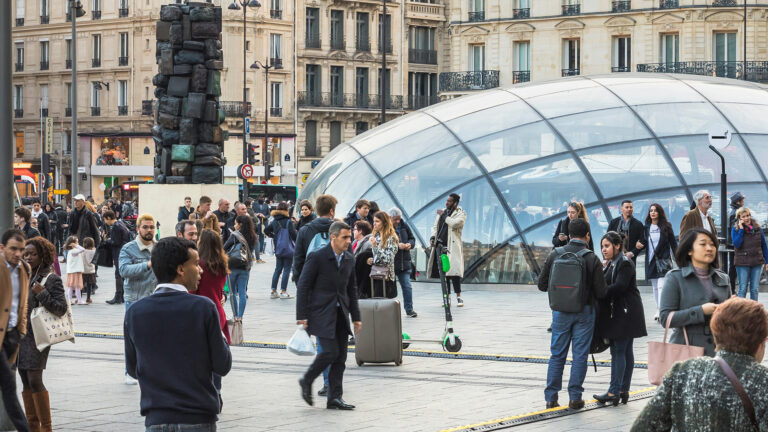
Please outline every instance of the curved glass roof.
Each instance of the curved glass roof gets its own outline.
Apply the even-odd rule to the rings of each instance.
[[[696,190],[708,188],[716,201],[712,209],[719,210],[720,159],[708,148],[708,132],[725,128],[733,132],[731,144],[722,151],[726,159],[729,195],[738,190],[747,196],[746,204],[762,224],[768,220],[768,119],[768,86],[744,81],[687,75],[623,73],[610,75],[582,76],[484,91],[437,104],[389,122],[338,146],[315,167],[300,197],[312,200],[321,193],[331,193],[340,200],[336,212],[350,211],[360,197],[376,201],[383,210],[396,206],[402,209],[406,221],[414,228],[421,246],[427,245],[436,211],[449,193],[458,192],[468,217],[464,231],[466,280],[477,282],[527,283],[533,280],[550,249],[556,223],[564,216],[566,202],[577,200],[586,204],[594,237],[601,237],[623,198],[635,201],[635,216],[643,220],[651,203],[662,204],[676,229]]]

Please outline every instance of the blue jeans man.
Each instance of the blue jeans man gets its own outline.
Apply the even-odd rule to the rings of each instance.
[[[404,304],[404,308],[407,314],[413,313],[413,308],[412,289],[410,277],[411,274],[410,269],[406,271],[397,273],[396,276],[400,284],[402,292]]]
[[[595,311],[591,305],[586,305],[580,313],[571,313],[552,311],[551,356],[549,362],[547,374],[547,385],[545,389],[545,399],[548,403],[558,401],[558,393],[562,388],[562,377],[568,351],[570,345],[572,352],[572,362],[568,387],[570,401],[578,401],[582,399],[583,387],[582,387],[587,371],[587,361],[595,324]]]

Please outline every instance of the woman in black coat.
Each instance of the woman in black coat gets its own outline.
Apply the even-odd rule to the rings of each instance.
[[[661,295],[667,270],[671,270],[673,255],[678,246],[672,226],[668,221],[663,208],[658,204],[654,203],[649,206],[648,214],[645,220],[645,232],[639,243],[645,251],[645,276],[652,284],[656,306],[655,320],[658,320]],[[666,271],[661,271],[660,268],[668,267]],[[657,265],[663,262],[667,265]]]
[[[583,204],[576,202],[570,202],[567,207],[567,216],[559,222],[552,241],[554,247],[561,247],[567,245],[569,241],[569,232],[568,228],[570,221],[579,218],[583,219],[588,222],[588,218]],[[590,228],[588,246],[589,250],[594,250],[593,241]]]
[[[604,235],[601,241],[601,249],[607,264],[604,271],[607,290],[607,297],[600,301],[596,323],[600,336],[610,340],[611,364],[611,378],[608,393],[592,396],[600,403],[612,403],[615,407],[620,401],[626,405],[634,366],[633,339],[647,336],[642,302],[636,283],[634,262],[624,256],[622,236],[612,230]]]
[[[307,200],[303,200],[300,204],[300,210],[301,216],[296,224],[296,230],[297,232],[305,225],[309,223],[317,217],[313,212],[313,207],[311,203]]]

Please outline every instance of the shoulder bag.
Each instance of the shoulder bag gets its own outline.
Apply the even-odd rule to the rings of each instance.
[[[664,376],[674,363],[687,360],[696,357],[704,356],[704,348],[690,345],[685,327],[682,328],[685,339],[685,345],[667,343],[667,335],[674,312],[670,312],[667,319],[665,327],[664,338],[662,342],[648,341],[648,372],[649,382],[654,385],[660,385]]]
[[[249,247],[244,237],[240,233],[236,231],[232,231],[232,234],[238,241],[231,246],[227,253],[228,258],[229,262],[233,262],[245,267],[247,267],[250,263],[249,256],[250,258],[250,252]]]
[[[227,276],[227,284],[230,288],[229,298],[233,314],[233,318],[226,321],[230,335],[231,345],[235,346],[238,345],[242,345],[244,340],[243,338],[242,319],[240,318],[236,318],[237,310],[236,300],[235,298],[237,295],[236,291],[232,285],[229,276]]]
[[[732,369],[722,357],[716,356],[715,359],[733,386],[742,401],[744,407],[755,431],[759,431],[759,426],[755,414],[753,405],[742,384]]]
[[[65,314],[60,317],[52,313],[42,306],[33,309],[30,315],[30,322],[34,336],[36,347],[41,352],[52,345],[68,340],[74,343],[75,339],[74,328],[72,316],[71,306],[67,300],[67,310]],[[41,284],[44,286],[50,274],[50,273],[42,279]]]
[[[662,276],[665,276],[669,271],[673,269],[673,266],[671,258],[658,258],[658,250],[651,237],[650,233],[649,231],[648,239],[654,249],[654,261],[657,272]]]

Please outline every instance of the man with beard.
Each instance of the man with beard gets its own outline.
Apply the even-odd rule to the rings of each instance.
[[[608,231],[614,231],[619,233],[622,237],[624,241],[625,251],[625,256],[631,259],[636,265],[637,257],[641,252],[644,246],[640,242],[644,237],[645,229],[643,223],[639,220],[633,217],[634,206],[632,200],[623,200],[621,204],[621,215],[610,221]]]
[[[35,198],[32,202],[32,210],[31,214],[33,218],[37,218],[38,222],[38,230],[42,236],[53,243],[54,239],[52,234],[52,230],[49,218],[48,217],[43,210],[39,199]]]
[[[93,239],[97,248],[99,244],[101,237],[97,221],[96,215],[87,209],[85,205],[85,197],[81,194],[74,196],[74,209],[70,212],[68,222],[68,237],[73,235],[77,237],[80,244],[82,244],[85,238],[89,237]]]
[[[155,221],[152,215],[144,214],[137,218],[137,230],[138,234],[135,240],[127,243],[122,247],[119,257],[119,272],[124,280],[124,298],[125,310],[128,311],[133,303],[152,294],[158,281],[152,270],[151,254],[155,244]],[[137,384],[136,380],[126,373],[126,384],[133,385]]]

